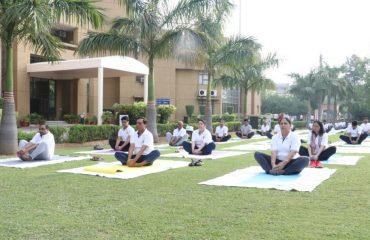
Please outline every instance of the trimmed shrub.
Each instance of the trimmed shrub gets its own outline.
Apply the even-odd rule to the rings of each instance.
[[[70,127],[68,135],[68,142],[75,143],[79,143],[98,140],[102,140],[109,139],[109,138],[117,136],[117,133],[119,129],[119,126],[113,125],[104,125],[98,126],[90,125],[92,126],[84,125],[75,125]]]
[[[237,115],[228,114],[225,114],[221,115],[212,115],[212,122],[216,122],[219,123],[222,118],[225,122],[235,122],[236,116]]]
[[[159,123],[166,124],[164,123],[168,123],[168,121],[171,115],[176,111],[176,107],[173,105],[160,105],[158,106],[157,107],[157,114],[159,114]]]
[[[29,115],[29,120],[31,124],[41,124],[45,122],[45,121],[44,117],[36,113],[32,113],[30,114]]]
[[[177,124],[176,123],[160,124],[161,123],[157,124],[157,131],[159,136],[165,136],[167,132],[173,133],[173,131],[177,126]]]
[[[227,109],[227,113],[229,114],[233,114],[234,108],[233,106],[228,106]]]
[[[105,123],[112,123],[113,119],[113,113],[109,111],[104,111],[101,117],[104,124]]]
[[[57,143],[61,143],[65,142],[68,138],[68,131],[69,129],[65,127],[57,126],[49,126],[50,133],[51,132],[54,136],[55,142]]]
[[[147,106],[146,105],[144,102],[136,102],[132,104],[121,104],[115,103],[112,107],[113,111],[114,110],[116,116],[117,123],[119,123],[119,115],[128,115],[130,124],[136,124],[136,121],[138,117],[146,116],[145,115]]]
[[[18,141],[22,140],[31,141],[33,137],[36,133],[37,132],[30,132],[18,131]]]
[[[79,123],[80,118],[79,115],[70,114],[66,114],[64,115],[63,116],[63,120],[70,124],[74,124]]]
[[[205,115],[205,111],[206,107],[205,105],[199,105],[199,109],[200,115]]]
[[[194,112],[194,105],[186,105],[185,108],[186,108],[186,112],[188,117],[191,118]]]

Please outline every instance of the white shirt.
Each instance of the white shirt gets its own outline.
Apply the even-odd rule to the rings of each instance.
[[[147,155],[153,151],[154,149],[154,142],[152,133],[145,129],[145,130],[140,136],[139,138],[138,133],[138,131],[137,131],[131,136],[130,143],[135,145],[135,147],[133,151],[133,155],[137,155],[141,149],[143,145],[147,146],[148,147],[144,150],[143,155]]]
[[[183,128],[180,129],[180,131],[177,127],[176,129],[174,129],[173,133],[173,137],[183,137],[187,134],[185,129]]]
[[[362,131],[362,133],[368,133],[370,129],[370,123],[365,123],[367,124],[363,123],[362,123],[360,127],[361,127]]]
[[[195,142],[195,145],[198,147],[202,145],[203,143],[208,144],[212,142],[213,142],[212,137],[212,136],[209,130],[205,129],[200,135],[199,130],[199,128],[192,133],[192,142]]]
[[[347,133],[350,134],[351,137],[356,138],[360,135],[361,135],[361,128],[357,126],[356,129],[353,129],[352,125],[350,125],[346,130]]]
[[[241,128],[240,128],[243,135],[245,135],[249,134],[252,130],[252,128],[250,124],[246,125],[245,124],[241,125]]]
[[[42,143],[40,142],[44,142],[47,144],[48,148],[48,152],[49,158],[52,158],[54,154],[55,148],[55,142],[53,134],[49,131],[48,132],[48,133],[44,135],[41,136],[40,133],[34,134],[36,135],[32,138],[31,143],[38,144]]]
[[[228,127],[226,126],[220,127],[222,126],[217,126],[215,132],[216,136],[221,137],[227,136],[228,132]]]
[[[328,130],[329,126],[329,124],[327,123],[325,124],[324,124],[323,128],[324,126],[324,130]]]
[[[326,149],[328,146],[328,137],[327,133],[324,133],[321,137],[321,145],[319,146],[325,146]],[[308,145],[311,145],[312,132],[311,131],[308,135],[307,142]],[[315,145],[319,145],[319,136],[316,136],[315,139]]]
[[[281,129],[279,124],[276,124],[274,128],[274,133],[277,134],[281,132]]]
[[[270,129],[269,125],[262,125],[261,128],[261,132],[268,132]]]
[[[288,136],[284,139],[283,138],[281,134],[282,133],[279,133],[273,136],[271,143],[271,150],[273,151],[277,151],[277,159],[280,160],[284,161],[291,151],[296,151],[297,153],[293,156],[293,160],[294,159],[299,157],[298,151],[299,153],[300,145],[301,147],[300,139],[296,133],[292,132],[290,132]]]
[[[135,132],[134,128],[129,125],[126,129],[121,128],[118,133],[118,137],[120,137],[122,141],[127,141],[127,140],[129,136],[132,137],[135,133]]]

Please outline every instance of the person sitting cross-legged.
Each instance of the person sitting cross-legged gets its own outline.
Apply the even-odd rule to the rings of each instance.
[[[182,121],[179,121],[176,129],[175,128],[172,135],[170,132],[167,132],[166,134],[166,138],[167,144],[168,142],[170,146],[181,146],[183,142],[187,140],[188,139],[188,135],[184,127],[182,126],[184,125]]]
[[[270,139],[272,136],[270,127],[266,122],[266,120],[264,120],[260,130],[256,132],[262,136],[268,136]]]
[[[17,151],[17,155],[20,159],[24,161],[41,160],[49,160],[53,157],[55,148],[55,142],[53,134],[49,130],[48,125],[40,124],[39,127],[39,132],[34,136],[30,142],[24,140],[20,140],[19,145],[19,151]]]
[[[298,152],[300,148],[300,140],[297,134],[291,131],[291,121],[287,118],[283,118],[280,122],[281,133],[273,136],[271,143],[271,156],[260,152],[255,152],[254,157],[255,159],[267,174],[278,175],[290,175],[299,173],[307,166],[309,162],[309,158],[304,156],[299,156]]]
[[[110,138],[109,143],[113,150],[119,151],[123,151],[127,152],[128,151],[130,146],[130,142],[131,136],[135,134],[135,132],[134,128],[129,125],[129,120],[128,116],[123,116],[122,118],[121,116],[122,128],[118,131],[118,135],[116,139],[111,139]]]
[[[340,139],[347,143],[348,144],[361,144],[364,139],[366,139],[367,135],[366,134],[362,134],[362,131],[360,127],[358,127],[358,125],[357,121],[353,121],[351,125],[349,126],[348,127],[346,131],[347,135],[348,136],[342,135],[340,135]]]
[[[155,160],[160,156],[160,152],[158,150],[154,150],[154,142],[152,133],[146,129],[147,120],[143,117],[139,117],[136,122],[137,132],[130,138],[130,147],[128,153],[120,152],[115,152],[115,158],[123,164],[121,165],[126,165],[129,167],[136,167],[147,166],[152,165]]]
[[[242,126],[241,124],[240,131],[236,132],[236,135],[241,138],[244,139],[249,139],[253,137],[254,135],[254,131],[253,133],[252,128],[250,124],[249,123],[248,119],[244,119],[244,122]]]
[[[364,118],[363,122],[360,126],[360,127],[362,131],[361,135],[362,134],[367,137],[368,137],[368,136],[370,132],[370,124],[368,118],[366,118],[368,117]]]
[[[225,124],[224,120],[221,119],[220,121],[220,125],[216,127],[215,134],[212,135],[212,138],[214,142],[227,142],[231,137],[230,133],[229,135],[228,132],[228,128]]]
[[[215,148],[215,144],[212,139],[212,136],[209,130],[206,129],[206,124],[204,120],[199,120],[198,123],[198,129],[193,132],[192,135],[191,143],[189,142],[184,142],[183,145],[184,150],[190,154],[197,155],[210,155]]]
[[[322,166],[320,161],[324,160],[328,160],[330,157],[336,153],[336,147],[334,146],[328,147],[328,135],[325,131],[323,124],[319,121],[314,121],[313,125],[312,130],[308,136],[307,145],[308,143],[308,148],[301,146],[299,152],[300,156],[308,156],[310,159],[310,167],[322,168]]]

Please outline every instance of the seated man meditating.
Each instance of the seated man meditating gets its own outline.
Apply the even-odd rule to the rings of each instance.
[[[199,120],[198,123],[198,129],[193,132],[192,137],[191,143],[188,142],[184,142],[183,145],[184,150],[190,154],[197,155],[210,155],[215,148],[215,144],[212,139],[212,136],[209,130],[206,129],[206,124],[204,120]]]
[[[118,131],[118,135],[116,139],[111,139],[110,138],[109,143],[113,150],[119,151],[123,151],[127,152],[129,149],[130,145],[130,141],[131,137],[135,134],[135,132],[134,128],[129,125],[129,117],[127,116],[123,116],[122,118],[121,116],[122,128]]]
[[[297,134],[291,131],[291,121],[287,118],[283,118],[280,123],[281,132],[273,136],[271,143],[271,156],[260,152],[255,152],[254,157],[259,164],[265,171],[267,174],[278,175],[290,175],[299,173],[307,166],[309,162],[309,158],[304,156],[302,157],[299,156],[298,152],[300,148],[300,140]]]
[[[323,125],[320,121],[314,121],[312,129],[308,136],[307,145],[308,143],[308,148],[301,146],[299,152],[300,156],[308,156],[310,159],[310,167],[322,168],[322,166],[320,161],[324,160],[328,160],[332,155],[336,153],[336,147],[334,146],[328,147],[328,135],[325,131],[325,127]]]
[[[370,124],[368,118],[366,118],[368,117],[364,118],[363,122],[360,126],[361,130],[362,130],[362,134],[366,135],[366,137],[369,135],[370,131]]]
[[[244,119],[244,123],[241,125],[240,130],[241,131],[236,132],[236,135],[241,138],[245,139],[249,139],[253,137],[254,135],[254,131],[253,133],[252,128],[250,124],[249,123],[248,119]]]
[[[17,152],[17,156],[24,161],[39,160],[49,160],[53,157],[55,148],[55,142],[53,134],[49,130],[48,125],[40,124],[39,128],[39,132],[34,136],[30,142],[28,142],[25,140],[20,140],[19,145],[19,149],[21,149]]]
[[[271,133],[270,127],[271,126],[267,125],[266,120],[264,120],[260,130],[256,132],[262,136],[271,136],[271,137],[268,138],[271,138],[272,137]]]
[[[184,127],[182,126],[184,125],[182,121],[179,121],[176,129],[175,128],[172,135],[170,132],[167,132],[166,134],[166,138],[167,144],[168,142],[170,146],[181,146],[183,142],[187,140],[188,139],[188,135]]]
[[[212,138],[214,142],[227,142],[231,137],[230,133],[229,135],[228,132],[228,128],[225,124],[224,120],[221,119],[220,122],[219,126],[216,127],[215,134],[212,135]]]
[[[154,142],[152,133],[146,129],[147,120],[143,117],[139,117],[136,122],[137,132],[131,137],[130,142],[130,147],[128,153],[120,152],[115,152],[115,158],[123,164],[121,165],[126,165],[130,167],[136,167],[147,166],[152,165],[155,160],[160,156],[160,152],[158,150],[154,150]]]
[[[361,144],[364,139],[366,139],[367,135],[366,134],[362,134],[362,131],[360,127],[358,127],[358,125],[357,121],[353,121],[351,125],[346,129],[347,136],[343,135],[340,135],[340,139],[347,143],[348,144]]]

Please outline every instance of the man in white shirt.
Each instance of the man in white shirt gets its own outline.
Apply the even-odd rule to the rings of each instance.
[[[152,165],[155,160],[160,156],[160,152],[158,150],[154,150],[154,142],[152,133],[146,129],[147,120],[143,117],[139,117],[136,122],[137,132],[131,137],[130,142],[130,147],[128,153],[122,152],[115,152],[115,158],[123,164],[121,165],[126,165],[129,167],[139,167]]]
[[[192,138],[191,143],[187,142],[184,142],[183,145],[184,150],[190,154],[197,155],[210,155],[215,148],[215,144],[212,139],[212,136],[209,130],[206,129],[206,124],[204,120],[199,120],[198,123],[198,129],[193,132],[192,134]]]
[[[229,135],[228,132],[228,128],[225,124],[224,120],[220,120],[220,125],[216,127],[215,134],[212,135],[212,138],[214,142],[227,142],[231,137],[230,133]]]
[[[261,124],[261,129],[258,131],[256,132],[262,136],[266,136],[271,132],[270,127],[266,122],[266,120],[264,120],[262,126]]]
[[[130,146],[130,142],[131,136],[132,136],[136,133],[135,132],[134,128],[129,125],[129,120],[128,116],[123,116],[121,119],[122,124],[122,128],[118,131],[118,135],[116,139],[109,139],[109,143],[113,150],[118,151],[123,151],[127,152],[128,151]]]
[[[55,148],[55,142],[53,134],[49,130],[48,125],[40,124],[39,128],[39,132],[34,136],[30,142],[28,142],[25,140],[21,140],[19,143],[19,149],[21,149],[17,152],[17,156],[23,161],[42,160],[49,160],[53,157]]]
[[[331,131],[332,127],[333,126],[326,122],[328,121],[324,120],[323,120],[323,124],[324,130],[327,134],[328,133]]]
[[[366,137],[369,135],[370,131],[370,124],[368,118],[366,118],[368,117],[364,118],[363,122],[360,126],[361,130],[362,130],[362,134],[366,135]]]
[[[244,139],[249,139],[253,137],[254,133],[252,130],[251,124],[250,126],[249,123],[248,119],[244,119],[244,121],[243,125],[241,125],[240,131],[236,132],[236,135],[241,138]]]
[[[167,144],[168,142],[170,146],[181,146],[183,142],[187,140],[188,139],[188,135],[186,131],[183,126],[184,125],[182,121],[179,121],[176,130],[175,128],[172,135],[170,132],[167,132],[166,134],[166,138]]]
[[[359,127],[357,121],[353,121],[351,125],[349,126],[348,127],[346,131],[347,135],[348,136],[342,135],[340,135],[340,139],[347,143],[348,144],[361,144],[363,140],[368,136],[364,134],[361,134],[362,132],[361,128]]]

